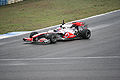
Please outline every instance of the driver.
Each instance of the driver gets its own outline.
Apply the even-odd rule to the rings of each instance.
[[[56,29],[54,29],[54,32],[57,32],[63,29],[65,29],[65,26],[64,28],[61,24],[60,27],[59,27]]]

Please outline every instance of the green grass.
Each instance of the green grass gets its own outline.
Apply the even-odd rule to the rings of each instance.
[[[27,31],[34,30],[38,29],[43,28],[54,25],[59,24],[61,23],[63,19],[67,22],[74,20],[76,20],[87,17],[103,13],[115,10],[120,9],[120,0],[24,0],[23,2],[17,3],[11,5],[3,6],[0,7],[0,34],[6,33],[14,31]]]

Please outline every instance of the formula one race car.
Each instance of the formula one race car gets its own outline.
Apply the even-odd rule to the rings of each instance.
[[[89,39],[91,35],[91,31],[87,28],[87,24],[86,26],[84,22],[74,22],[70,24],[63,24],[61,25],[57,28],[53,30],[50,30],[46,32],[41,33],[35,32],[33,32],[31,33],[29,38],[23,38],[24,41],[31,42],[33,42],[46,43],[44,44],[49,43],[55,43],[59,40],[67,40],[82,39]]]

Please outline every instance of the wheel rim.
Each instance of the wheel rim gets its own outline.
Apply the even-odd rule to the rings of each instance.
[[[53,37],[52,41],[53,39],[53,42],[56,42],[56,37]]]
[[[86,33],[86,37],[89,38],[91,35],[90,31],[87,31]]]

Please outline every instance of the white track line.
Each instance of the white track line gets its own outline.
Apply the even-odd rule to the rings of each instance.
[[[101,14],[100,14],[86,18],[82,19],[69,22],[68,23],[79,21],[85,20],[98,17],[106,15],[120,11],[120,9],[118,10],[116,10],[109,12]]]
[[[120,56],[99,56],[97,57],[65,57],[51,58],[28,58],[14,59],[0,59],[0,61],[26,61],[29,60],[27,61],[32,60],[67,60],[71,59],[69,60],[82,59],[113,59],[118,58],[119,60]]]
[[[116,10],[109,12],[97,15],[86,18],[82,19],[69,22],[68,21],[68,25],[69,23],[78,21],[85,20],[97,17],[109,14],[114,13],[120,11],[120,9],[118,10]],[[51,26],[46,28],[35,30],[33,31],[41,31],[42,30],[49,29],[59,26],[61,24],[55,26]],[[25,34],[31,33],[32,31],[31,32],[20,34],[11,36],[3,37],[0,38],[1,39],[12,37],[19,36]]]

